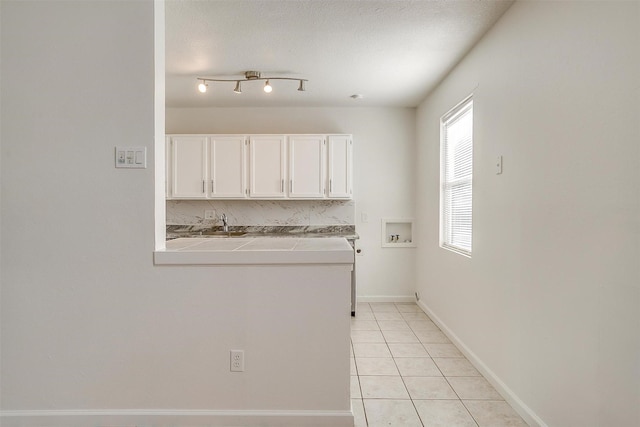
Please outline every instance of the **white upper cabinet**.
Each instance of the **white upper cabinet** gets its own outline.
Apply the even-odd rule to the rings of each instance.
[[[209,146],[209,175],[210,179],[209,188],[209,197],[216,198],[244,198],[246,194],[246,153],[245,146],[246,138],[243,136],[217,136],[215,135],[210,137]]]
[[[352,142],[351,135],[167,135],[167,198],[183,199],[352,199]]]
[[[286,153],[285,146],[285,137],[280,135],[266,135],[262,136],[250,136],[249,141],[249,174],[250,178],[249,193],[249,198],[276,199],[284,198],[286,194],[285,181],[285,157]]]
[[[194,135],[178,135],[168,137],[167,150],[168,163],[167,172],[167,197],[178,199],[193,199],[226,198],[238,199],[246,197],[246,187],[247,165],[245,144],[246,138],[242,136]]]
[[[315,199],[320,199],[324,197],[325,191],[325,137],[321,135],[297,135],[288,137],[289,166],[288,198]]]
[[[207,145],[207,136],[173,136],[170,141],[171,151],[171,159],[172,169],[170,174],[172,179],[171,186],[171,196],[175,198],[180,198],[195,199],[206,198],[206,168],[205,164]]]
[[[348,199],[352,198],[352,140],[350,135],[330,135],[328,138],[328,170],[329,190],[328,197],[333,199],[335,198]]]

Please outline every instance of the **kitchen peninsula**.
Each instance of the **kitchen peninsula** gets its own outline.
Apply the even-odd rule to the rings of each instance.
[[[229,398],[235,407],[266,408],[272,409],[229,419],[228,425],[256,425],[283,426],[353,426],[350,396],[350,324],[351,276],[354,260],[353,248],[344,237],[297,237],[281,238],[252,236],[249,232],[246,237],[179,237],[166,241],[166,248],[153,254],[157,266],[173,266],[185,271],[196,269],[210,271],[210,286],[226,296],[226,312],[234,314],[226,317],[224,322],[210,325],[211,334],[222,350],[214,359],[226,361],[226,367],[212,362],[208,372],[203,373],[221,386],[234,392]],[[231,351],[242,351],[244,360],[241,372],[231,372],[230,359]],[[190,283],[176,281],[175,286],[190,292]],[[197,304],[216,305],[215,301],[198,300]]]
[[[167,241],[165,250],[155,251],[155,263],[159,265],[163,264],[198,265],[283,265],[312,264],[341,266],[349,271],[353,268],[354,256],[352,247],[344,237],[291,238],[255,237],[240,237],[236,238],[226,237],[213,238],[203,237],[186,237]]]

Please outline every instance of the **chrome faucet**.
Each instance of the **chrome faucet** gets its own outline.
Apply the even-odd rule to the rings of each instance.
[[[228,232],[229,231],[228,226],[228,221],[227,217],[225,213],[223,213],[220,218],[223,223],[223,230],[224,232]]]

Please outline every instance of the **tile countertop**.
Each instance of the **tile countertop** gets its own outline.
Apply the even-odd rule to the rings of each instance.
[[[354,261],[354,250],[344,237],[301,238],[275,239],[268,237],[206,238],[192,237],[171,239],[166,242],[166,249],[154,252],[154,262],[158,265],[279,265],[314,264],[339,264],[352,265]]]

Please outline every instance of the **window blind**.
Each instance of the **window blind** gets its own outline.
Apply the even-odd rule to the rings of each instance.
[[[442,117],[441,129],[441,246],[470,256],[472,248],[472,182],[473,160],[473,100],[469,98]]]

